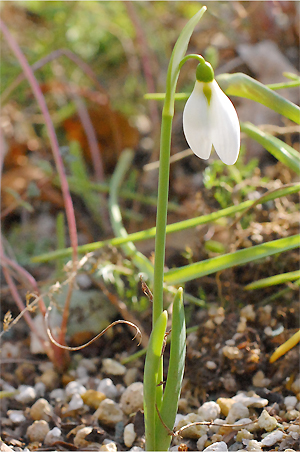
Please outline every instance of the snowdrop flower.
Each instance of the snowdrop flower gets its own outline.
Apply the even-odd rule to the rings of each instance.
[[[196,72],[196,81],[194,89],[185,106],[183,114],[183,127],[185,136],[188,143],[193,152],[199,157],[203,159],[208,159],[211,152],[212,144],[220,158],[225,164],[230,165],[234,164],[238,157],[240,145],[240,129],[238,117],[235,108],[229,99],[220,88],[214,78],[214,73],[210,64],[204,61],[198,65]]]

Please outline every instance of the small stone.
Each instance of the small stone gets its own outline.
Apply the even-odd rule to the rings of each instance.
[[[207,361],[206,364],[207,369],[211,370],[215,370],[217,368],[217,364],[215,362],[211,361]]]
[[[112,452],[117,452],[117,448],[116,443],[110,440],[104,440],[103,444],[100,448],[99,450],[101,451]]]
[[[244,393],[240,393],[231,398],[233,401],[242,403],[244,406],[249,407],[262,408],[267,405],[268,405],[268,400],[263,398],[261,398],[255,394],[256,395],[249,396]]]
[[[266,430],[266,431],[270,431],[274,430],[277,426],[278,424],[276,418],[269,415],[269,413],[265,410],[264,409],[258,419],[257,423],[260,428]]]
[[[132,367],[126,371],[126,373],[123,378],[124,382],[126,386],[129,386],[136,381],[138,372],[138,370],[136,367]]]
[[[139,382],[134,382],[130,386],[126,388],[121,397],[120,402],[121,407],[124,413],[128,415],[136,412],[140,409],[143,410],[143,383]]]
[[[68,383],[65,389],[65,392],[67,396],[73,396],[74,394],[78,394],[80,395],[85,393],[86,392],[86,388],[83,385],[76,381],[72,381]]]
[[[299,394],[300,392],[300,375],[299,375],[292,384],[291,386],[291,390],[296,394]]]
[[[27,428],[27,432],[26,433],[28,437],[31,442],[43,442],[47,434],[50,430],[48,423],[44,420],[36,420],[38,421],[34,421],[34,423]]]
[[[208,438],[207,434],[205,434],[201,436],[197,441],[197,450],[199,451],[203,451],[203,449]]]
[[[46,386],[45,385],[43,382],[39,381],[34,386],[34,388],[36,392],[37,397],[42,398],[45,394],[46,390]]]
[[[289,411],[288,411],[285,416],[285,417],[287,421],[291,421],[297,419],[300,415],[299,411],[294,409],[293,409]]]
[[[284,434],[283,433],[282,431],[278,430],[276,430],[266,436],[262,439],[261,444],[262,446],[266,446],[268,447],[272,446],[282,439]]]
[[[236,436],[236,441],[241,442],[245,439],[249,440],[253,439],[253,434],[249,432],[249,431],[245,429],[240,429],[242,430],[239,430]]]
[[[86,427],[80,428],[76,433],[76,434],[73,441],[75,446],[78,448],[84,448],[91,444],[91,441],[89,441],[85,440],[86,436],[87,436],[92,432],[93,428],[94,427],[88,426]]]
[[[85,393],[81,394],[81,397],[84,403],[88,406],[92,408],[97,409],[102,401],[106,398],[105,394],[104,394],[101,392],[94,390],[90,390],[92,389],[88,390]]]
[[[26,419],[26,418],[23,413],[23,411],[19,410],[10,410],[6,412],[10,420],[15,424],[19,424],[25,421]]]
[[[95,363],[94,363],[92,359],[83,358],[79,363],[79,366],[86,368],[87,371],[92,374],[96,372],[97,371],[97,367]]]
[[[105,425],[112,426],[123,420],[123,413],[121,407],[117,403],[112,400],[107,398],[100,403],[99,407],[94,414],[94,417],[99,420],[99,421]]]
[[[223,355],[229,359],[231,360],[236,359],[240,359],[244,356],[243,355],[242,351],[237,348],[237,347],[225,345],[222,349]]]
[[[44,383],[48,391],[51,391],[59,386],[59,376],[57,372],[54,369],[50,368],[49,367],[38,379],[38,381],[40,381]]]
[[[242,316],[248,320],[251,321],[255,321],[256,315],[253,305],[247,305],[241,309],[241,316]]]
[[[261,452],[262,450],[259,442],[255,440],[250,440],[248,443],[247,448],[246,450],[250,452],[250,451],[257,452]]]
[[[75,411],[83,407],[84,403],[82,398],[80,394],[74,393],[68,405],[68,411]]]
[[[127,447],[131,447],[136,438],[136,433],[134,429],[134,424],[132,423],[130,423],[126,425],[124,429],[124,443],[126,446]]]
[[[50,399],[54,399],[57,402],[63,401],[65,398],[65,391],[63,389],[59,388],[52,390],[50,394]]]
[[[185,438],[198,439],[204,434],[206,434],[208,430],[208,426],[199,424],[200,425],[192,425],[185,429],[181,431],[181,436]],[[181,419],[179,421],[176,428],[178,430],[183,427],[189,424],[202,421],[200,417],[197,414],[193,413],[189,413]]]
[[[226,422],[230,424],[235,422],[237,420],[244,418],[249,417],[249,411],[247,407],[241,403],[239,402],[235,402],[230,409],[228,414],[226,418]]]
[[[244,317],[240,317],[239,324],[238,322],[237,328],[237,332],[240,333],[244,333],[247,327],[247,319]]]
[[[19,344],[15,344],[11,342],[7,341],[8,342],[4,342],[1,347],[1,359],[15,359],[19,357],[20,355],[20,348]]]
[[[97,388],[97,391],[103,393],[107,398],[114,399],[118,396],[118,391],[112,380],[110,378],[106,378],[102,380],[101,380]]]
[[[133,446],[130,450],[130,451],[135,452],[140,452],[145,450],[138,446]]]
[[[295,408],[296,405],[298,401],[296,396],[288,396],[284,398],[284,403],[286,407],[287,410],[289,411]]]
[[[62,434],[61,430],[57,427],[54,427],[53,429],[48,432],[44,440],[44,444],[47,445],[51,445],[55,443],[57,441],[62,440]]]
[[[205,448],[203,452],[227,452],[228,450],[226,443],[223,441],[219,441],[221,442],[216,442]]]
[[[252,382],[255,387],[264,388],[265,388],[270,385],[271,381],[270,379],[266,378],[265,377],[264,373],[260,370],[253,376],[252,381]]]
[[[217,403],[220,407],[221,411],[224,416],[227,416],[229,412],[230,409],[235,402],[235,401],[229,398],[218,398],[217,401]]]
[[[19,390],[19,394],[16,395],[15,398],[18,401],[25,404],[29,404],[33,402],[36,397],[36,393],[35,389],[31,386],[24,385],[20,385],[18,389]]]
[[[33,420],[44,420],[49,421],[51,418],[53,414],[53,409],[52,407],[46,399],[42,398],[40,398],[34,403],[30,409],[30,415]]]
[[[237,383],[235,378],[233,374],[228,373],[219,379],[222,381],[222,382],[225,389],[229,392],[235,393],[237,389]]]
[[[221,411],[220,407],[216,402],[210,401],[209,402],[205,402],[198,410],[198,414],[202,421],[207,421],[214,420],[220,415]]]
[[[109,375],[125,375],[126,371],[126,367],[117,361],[109,358],[105,358],[107,359],[103,359],[102,365],[102,369],[103,373],[105,373]]]

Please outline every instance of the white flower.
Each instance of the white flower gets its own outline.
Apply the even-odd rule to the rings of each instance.
[[[211,152],[212,144],[220,158],[225,164],[230,165],[234,164],[238,157],[240,145],[240,129],[238,117],[235,109],[232,103],[222,90],[214,79],[208,82],[196,80],[194,89],[185,106],[183,114],[183,127],[185,136],[188,143],[193,152],[199,157],[203,159],[208,159]]]

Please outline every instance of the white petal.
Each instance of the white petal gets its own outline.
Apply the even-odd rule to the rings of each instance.
[[[183,128],[186,139],[193,152],[199,157],[203,159],[208,159],[210,155],[212,147],[212,139],[210,123],[208,103],[203,91],[203,83],[196,81],[194,89],[185,106],[183,113]]]
[[[238,157],[240,146],[240,129],[238,117],[235,108],[230,100],[220,88],[216,81],[214,80],[211,85],[212,90],[210,118],[212,122],[211,126],[212,130],[212,141],[215,149],[218,155],[223,162],[228,165],[231,165],[235,163]]]

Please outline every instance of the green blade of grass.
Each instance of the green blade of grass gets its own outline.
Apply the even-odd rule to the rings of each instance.
[[[300,124],[300,108],[261,83],[242,73],[237,73],[233,74],[223,74],[216,77],[216,79],[222,89],[227,95],[231,95],[248,98],[262,104],[297,123]]]
[[[259,143],[278,160],[294,171],[300,176],[300,154],[292,147],[285,143],[279,139],[261,130],[257,127],[252,124],[247,122],[248,123],[240,123],[241,131],[246,133],[250,137]]]
[[[298,234],[293,236],[276,240],[252,247],[206,260],[201,262],[190,264],[186,266],[170,270],[165,275],[164,281],[169,284],[181,284],[185,282],[229,268],[247,263],[292,249],[300,246],[300,234]]]
[[[244,287],[245,290],[250,290],[268,287],[270,286],[282,284],[296,280],[300,277],[300,270],[296,270],[298,271],[284,273],[261,279],[257,281],[255,281],[249,284]]]
[[[199,225],[206,224],[227,216],[233,215],[243,210],[251,208],[251,206],[267,202],[283,196],[291,195],[300,191],[300,183],[296,183],[265,194],[265,195],[261,197],[259,202],[250,200],[244,202],[238,205],[229,207],[212,213],[168,225],[166,230],[167,234],[173,233],[195,227]],[[115,246],[119,246],[130,241],[135,242],[141,241],[153,238],[155,237],[156,229],[155,227],[130,234],[126,237],[118,237],[107,240],[92,243],[84,245],[78,247],[78,253],[83,254],[97,250],[108,245]],[[72,252],[72,248],[67,248],[63,250],[58,250],[36,256],[31,259],[31,262],[47,262],[62,257],[66,257],[70,256]]]

